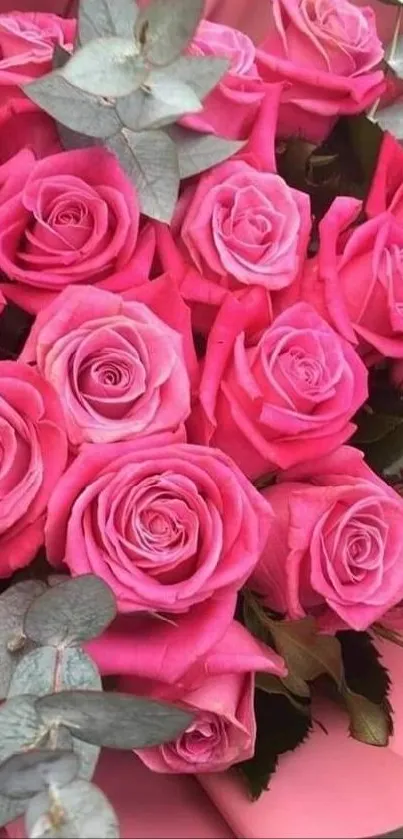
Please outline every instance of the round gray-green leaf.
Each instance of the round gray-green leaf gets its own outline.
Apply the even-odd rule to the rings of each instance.
[[[211,167],[228,159],[242,149],[244,145],[243,141],[230,140],[210,134],[200,134],[175,124],[168,129],[169,136],[174,141],[178,157],[181,180],[187,178],[204,171]]]
[[[169,79],[153,84],[149,84],[147,92],[142,89],[136,91],[129,96],[119,99],[116,104],[117,111],[123,123],[130,129],[134,131],[141,131],[149,129],[155,129],[171,123],[188,113],[200,112],[202,105],[192,88],[180,81]]]
[[[61,789],[52,789],[33,798],[30,803],[26,815],[26,825],[28,836],[32,839],[65,839],[95,839],[119,839],[119,825],[117,817],[109,801],[98,788],[84,781],[76,780]]]
[[[193,715],[174,706],[125,694],[76,691],[69,691],[42,697],[36,701],[36,707],[39,714],[48,725],[61,724],[70,729],[75,737],[95,745],[125,750],[129,750],[158,745],[174,740],[187,728],[193,719]]]
[[[168,65],[176,59],[184,50],[194,35],[203,13],[204,5],[204,0],[155,0],[151,0],[147,7],[139,12],[136,23],[135,34],[139,47],[143,50],[144,54],[151,63],[157,65]]]
[[[92,137],[108,138],[120,130],[120,121],[113,106],[101,98],[85,93],[66,81],[58,70],[23,86],[24,93],[36,104],[60,123],[75,131]]]
[[[132,37],[138,10],[134,0],[80,0],[79,7],[79,39],[81,44],[103,36],[111,36]]]
[[[35,598],[39,596],[46,588],[45,584],[39,581],[27,580],[10,587],[0,597],[0,699],[6,698],[13,671],[20,660],[26,648],[23,630],[24,617],[27,610]]]
[[[0,828],[5,826],[25,813],[28,807],[29,799],[11,799],[4,796],[0,795]]]
[[[122,166],[136,187],[142,211],[145,215],[160,221],[167,222],[171,220],[175,208],[178,195],[180,182],[178,160],[175,145],[167,134],[162,131],[153,131],[135,132],[124,128],[120,133],[108,139],[107,147],[116,154]]]
[[[43,749],[13,755],[0,765],[0,793],[10,798],[25,799],[46,790],[50,784],[62,787],[68,784],[76,778],[79,766],[79,760],[73,751],[66,751]]]
[[[121,38],[117,36],[93,40],[77,51],[59,71],[60,75],[68,82],[86,93],[104,97],[119,97],[127,95],[140,86],[146,78],[148,71],[143,61],[138,55],[133,39]]]
[[[99,578],[93,575],[82,575],[45,591],[32,605],[26,614],[24,627],[26,635],[38,644],[58,647],[64,647],[92,639],[101,634],[116,616],[116,601],[111,589]]]
[[[75,689],[99,690],[101,686],[101,680],[98,669],[91,659],[79,648],[66,648],[59,650],[54,647],[47,646],[36,649],[22,658],[14,672],[9,688],[8,697],[29,693],[41,696],[54,691],[57,683],[58,690]]]
[[[29,695],[12,697],[0,706],[0,762],[4,761],[17,752],[27,750],[41,743],[46,738],[49,727],[44,720],[40,718],[34,704],[36,697]]]
[[[167,82],[171,80],[182,81],[192,88],[200,100],[204,99],[214,88],[229,69],[230,63],[229,59],[221,57],[212,57],[185,55],[181,56],[167,68],[153,68],[149,75],[148,83],[152,89],[153,84],[163,80]]]

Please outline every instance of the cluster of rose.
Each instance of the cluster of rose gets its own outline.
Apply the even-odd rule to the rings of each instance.
[[[236,156],[183,183],[171,226],[142,216],[134,187],[112,153],[98,146],[63,151],[55,122],[26,98],[20,86],[50,71],[55,45],[71,49],[77,22],[42,13],[0,15],[0,306],[0,574],[6,582],[45,549],[50,565],[73,575],[94,573],[108,583],[117,598],[119,615],[110,630],[87,647],[103,673],[116,675],[120,689],[196,708],[197,718],[177,742],[139,752],[148,767],[159,772],[210,772],[243,762],[249,776],[263,725],[267,744],[277,738],[275,709],[297,730],[295,742],[273,746],[275,755],[302,740],[311,726],[310,697],[318,676],[334,679],[349,710],[352,734],[365,740],[359,723],[349,643],[360,645],[380,675],[373,631],[397,633],[403,596],[403,503],[389,475],[400,476],[402,413],[398,392],[403,373],[403,149],[363,115],[384,93],[383,52],[372,11],[341,0],[273,0],[274,29],[257,49],[244,33],[202,20],[190,50],[196,55],[228,55],[231,69],[205,101],[203,112],[183,120],[194,129],[246,141]],[[340,194],[339,159],[328,139],[344,125],[362,127],[378,142],[367,195]],[[382,696],[366,698],[380,712],[375,744],[386,744],[391,728],[384,675]],[[331,170],[317,186],[308,167],[294,179],[296,161],[310,162]],[[332,199],[315,214],[313,193],[331,183]],[[297,639],[306,651],[297,664],[291,643]],[[258,792],[270,773],[266,765],[252,788]]]

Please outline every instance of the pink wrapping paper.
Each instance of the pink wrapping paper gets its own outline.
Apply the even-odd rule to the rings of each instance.
[[[386,642],[380,642],[378,646],[393,680],[391,700],[394,711],[395,733],[388,749],[377,749],[354,741],[348,736],[346,715],[333,706],[322,704],[316,708],[315,715],[325,726],[328,731],[327,735],[317,726],[312,737],[295,752],[281,758],[277,772],[268,791],[255,803],[250,803],[243,787],[236,774],[200,776],[199,780],[237,836],[252,839],[333,839],[340,837],[348,839],[379,836],[403,826],[403,649]]]
[[[196,781],[190,777],[165,776],[155,775],[145,768],[135,756],[130,753],[105,751],[102,756],[96,774],[95,780],[107,795],[119,816],[122,839],[196,839],[235,839],[232,832]],[[9,839],[24,839],[26,835],[22,819],[20,820],[7,829]]]

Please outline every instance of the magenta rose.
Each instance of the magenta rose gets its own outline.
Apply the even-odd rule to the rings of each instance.
[[[182,120],[183,124],[195,130],[209,133],[213,132],[219,135],[237,139],[248,137],[265,94],[265,87],[258,73],[255,61],[256,51],[254,44],[248,36],[234,28],[206,20],[202,20],[188,51],[191,55],[208,57],[213,56],[228,58],[230,62],[228,71],[216,87],[203,101],[203,111],[196,115],[190,115]]]
[[[159,699],[173,700],[188,709],[195,712],[195,718],[186,731],[175,741],[156,748],[143,749],[136,752],[143,762],[153,771],[164,773],[199,773],[224,771],[232,765],[252,757],[254,753],[256,726],[254,711],[254,675],[255,671],[272,673],[281,676],[287,675],[282,658],[252,637],[244,627],[233,621],[222,639],[205,657],[202,663],[203,674],[200,679],[185,678],[185,683],[174,687],[164,685],[158,673],[158,682],[148,683],[137,676],[122,679],[119,688],[124,691]]]
[[[255,337],[249,334],[249,311],[233,298],[224,304],[209,337],[200,388],[200,402],[193,412],[189,430],[192,442],[208,443],[227,452],[250,479],[278,469],[284,469],[308,459],[330,452],[350,437],[356,427],[350,421],[367,397],[367,372],[363,363],[348,342],[338,336],[312,307],[304,303],[296,304],[277,317],[271,326]]]
[[[186,210],[180,233],[180,241],[187,258],[203,276],[228,289],[238,289],[246,285],[260,285],[268,290],[279,289],[291,284],[297,276],[305,255],[311,220],[309,196],[293,189],[277,174],[261,170],[244,159],[234,159],[220,165],[201,177]]]
[[[31,312],[37,312],[70,283],[92,283],[111,290],[123,291],[145,280],[148,275],[151,242],[146,241],[146,254],[138,242],[139,214],[137,197],[132,184],[122,170],[116,158],[105,149],[93,147],[55,154],[34,164],[30,175],[0,207],[0,268],[11,282],[2,286],[5,295]],[[148,236],[149,230],[144,228],[143,238]]]
[[[278,130],[281,135],[300,134],[316,143],[322,141],[340,115],[364,112],[384,90],[384,77],[380,66],[383,56],[383,48],[377,34],[374,11],[370,8],[360,8],[346,0],[273,0],[273,30],[257,52],[257,64],[260,75],[267,82],[285,81]]]
[[[216,594],[230,593],[240,589],[257,563],[270,529],[271,508],[225,454],[210,449],[185,444],[181,433],[167,433],[122,443],[85,447],[60,481],[49,503],[46,536],[48,559],[56,566],[66,564],[73,575],[95,573],[105,580],[114,591],[121,612],[156,611],[171,613],[183,612]]]
[[[9,106],[0,107],[0,202],[3,203],[17,191],[21,189],[30,175],[36,159],[61,151],[60,143],[55,122],[43,112],[24,103],[20,109],[19,101],[15,101]]]
[[[21,356],[23,361],[36,364],[38,370],[55,388],[63,405],[69,442],[74,447],[87,442],[106,443],[177,428],[190,414],[190,383],[185,361],[182,335],[154,314],[151,308],[142,302],[125,302],[121,296],[90,286],[70,286],[39,314]],[[186,317],[186,308],[176,291],[174,282],[155,281],[152,291],[155,299],[155,284],[165,309],[177,309],[179,319]]]
[[[339,198],[333,204],[321,225],[320,246],[318,256],[311,264],[306,266],[306,275],[303,279],[301,291],[302,296],[316,307],[343,336],[357,346],[369,366],[381,357],[403,358],[403,229],[399,217],[395,217],[391,212],[384,212],[346,233],[347,226],[354,220],[362,205],[353,199]]]
[[[0,542],[1,550],[0,577],[8,577],[17,569],[26,565],[32,560],[43,541],[46,508],[56,483],[64,471],[67,460],[67,444],[62,410],[57,396],[52,387],[35,371],[20,362],[0,361],[0,445],[1,456],[0,471]]]
[[[52,68],[52,59],[55,46],[60,45],[67,49],[72,49],[75,37],[76,21],[71,19],[65,19],[51,13],[31,12],[16,12],[0,15],[0,104],[23,95],[20,86],[29,82],[49,72]]]
[[[274,510],[275,522],[267,548],[250,581],[251,588],[263,595],[268,606],[296,620],[310,613],[316,615],[324,629],[349,627],[358,631],[364,630],[384,615],[403,598],[402,532],[403,501],[395,491],[374,474],[364,462],[362,453],[350,447],[343,447],[328,457],[305,464],[281,475],[276,485],[264,491]]]
[[[389,210],[401,221],[403,220],[403,149],[398,140],[388,132],[384,132],[370,189],[365,205],[366,214],[372,217]]]

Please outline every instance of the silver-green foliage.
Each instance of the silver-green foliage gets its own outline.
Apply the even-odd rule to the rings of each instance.
[[[177,199],[181,179],[205,170],[229,157],[242,147],[242,143],[211,135],[204,135],[184,128],[168,135],[167,128],[186,115],[202,110],[202,101],[217,84],[228,69],[228,59],[218,57],[197,57],[182,54],[194,35],[203,13],[204,0],[152,0],[144,10],[139,10],[133,0],[81,0],[79,8],[79,27],[76,50],[71,56],[59,47],[55,50],[54,68],[51,73],[24,86],[25,93],[38,105],[58,121],[63,144],[67,148],[91,144],[94,138],[114,152],[135,186],[143,213],[164,222],[171,221]]]
[[[48,585],[29,581],[16,584],[0,596],[0,662],[3,666],[1,686],[4,702],[0,707],[0,827],[25,813],[27,836],[37,839],[71,837],[79,839],[95,836],[100,839],[119,836],[118,820],[110,803],[91,782],[101,747],[133,749],[168,742],[180,735],[192,720],[192,715],[170,705],[119,693],[103,693],[101,679],[96,666],[79,645],[101,634],[116,616],[115,598],[108,586],[92,574],[55,582]]]

